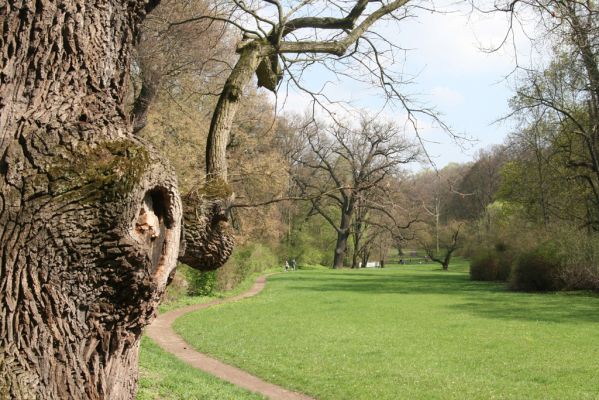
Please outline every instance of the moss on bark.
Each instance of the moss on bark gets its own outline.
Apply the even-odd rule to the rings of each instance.
[[[90,202],[97,201],[110,201],[130,192],[134,186],[138,184],[142,174],[151,162],[149,153],[139,142],[128,139],[113,141],[107,141],[91,146],[86,146],[79,151],[77,159],[56,158],[48,172],[51,180],[50,192],[56,196],[68,196],[85,199]]]

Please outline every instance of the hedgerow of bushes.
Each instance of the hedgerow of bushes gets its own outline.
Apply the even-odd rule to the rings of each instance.
[[[559,281],[558,272],[562,264],[557,253],[549,249],[545,246],[541,246],[531,251],[521,254],[513,265],[509,282],[511,289],[523,291],[549,291],[561,289],[563,288]]]
[[[512,254],[505,250],[494,248],[480,251],[473,256],[470,266],[470,276],[472,280],[483,281],[507,281],[510,275],[512,262]]]
[[[599,239],[596,235],[561,227],[552,231],[538,232],[531,232],[529,237],[523,238],[515,235],[509,244],[502,243],[491,249],[485,249],[474,252],[471,258],[470,271],[471,280],[484,281],[507,281],[511,290],[526,291],[586,290],[599,291]],[[536,234],[536,240],[531,239]]]

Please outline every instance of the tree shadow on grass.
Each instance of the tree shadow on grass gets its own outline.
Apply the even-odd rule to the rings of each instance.
[[[457,313],[467,312],[478,317],[509,320],[538,321],[561,323],[599,323],[599,296],[581,292],[559,293],[525,293],[509,291],[504,284],[496,283],[470,281],[466,274],[449,274],[437,271],[419,271],[414,273],[382,274],[375,272],[368,272],[352,274],[345,274],[324,272],[314,275],[281,277],[277,280],[286,281],[286,290],[313,291],[324,293],[343,292],[350,292],[355,294],[374,295],[384,294],[448,296],[446,305],[441,306]]]
[[[287,281],[287,289],[303,290],[325,292],[348,292],[370,294],[449,294],[475,292],[506,292],[505,286],[498,284],[492,284],[470,281],[466,275],[460,274],[450,274],[432,271],[425,271],[412,274],[399,274],[395,275],[389,274],[365,273],[346,275],[335,273],[320,273],[316,275],[276,277],[278,281]]]
[[[560,323],[599,323],[599,300],[596,296],[584,294],[545,294],[541,293],[527,294],[509,292],[500,298],[484,297],[468,303],[449,305],[449,309],[459,312],[467,312],[479,317],[507,320],[515,320]]]

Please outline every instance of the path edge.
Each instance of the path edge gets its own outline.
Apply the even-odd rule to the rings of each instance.
[[[249,289],[235,296],[223,299],[216,299],[210,302],[185,306],[159,315],[150,325],[146,327],[145,334],[160,347],[192,367],[198,369],[251,392],[257,393],[273,400],[315,400],[313,398],[301,393],[292,391],[266,381],[236,367],[224,363],[217,359],[197,351],[172,329],[172,325],[178,318],[189,313],[222,304],[236,301],[255,296],[263,290],[266,284],[266,278],[277,273],[260,275]]]

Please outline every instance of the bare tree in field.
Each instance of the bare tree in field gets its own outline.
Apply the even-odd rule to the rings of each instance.
[[[396,126],[390,123],[375,122],[367,116],[363,116],[357,126],[351,128],[335,125],[328,127],[320,127],[313,122],[304,129],[305,142],[303,150],[294,155],[294,159],[300,167],[294,175],[294,180],[304,197],[310,199],[314,211],[321,215],[337,232],[337,239],[335,248],[333,268],[342,268],[351,231],[352,220],[359,202],[365,207],[369,195],[390,176],[398,171],[400,166],[415,160],[418,151],[401,134]]]
[[[379,224],[371,224],[373,218],[376,222],[376,213],[368,207],[367,203],[363,205],[357,205],[352,225],[351,232],[353,243],[352,261],[351,268],[359,268],[367,265],[373,251],[377,246],[383,242],[382,238],[388,236],[390,232]],[[384,261],[384,255],[378,254],[380,256],[379,261]]]
[[[443,270],[447,272],[450,263],[455,251],[459,249],[462,243],[461,242],[460,231],[463,225],[461,222],[450,222],[441,228],[440,233],[437,229],[435,233],[436,236],[429,234],[432,232],[421,232],[418,239],[419,244],[423,247],[427,256],[433,261],[440,264]]]
[[[373,251],[383,264],[386,260],[387,253],[393,242],[400,243],[413,239],[414,233],[414,226],[423,222],[421,204],[413,198],[413,193],[406,193],[403,187],[406,182],[410,182],[406,173],[402,171],[389,176],[365,196],[360,197],[359,206],[355,212],[352,230],[354,252],[352,260],[352,269],[359,266],[358,259],[361,259],[361,264],[367,263]]]
[[[141,20],[159,1],[117,1],[51,0],[25,1],[11,0],[0,4],[0,71],[0,399],[127,399],[135,397],[139,342],[142,329],[152,318],[175,265],[179,251],[182,211],[175,175],[164,159],[142,140],[134,136],[125,107],[132,48]],[[211,232],[208,223],[203,230]]]

